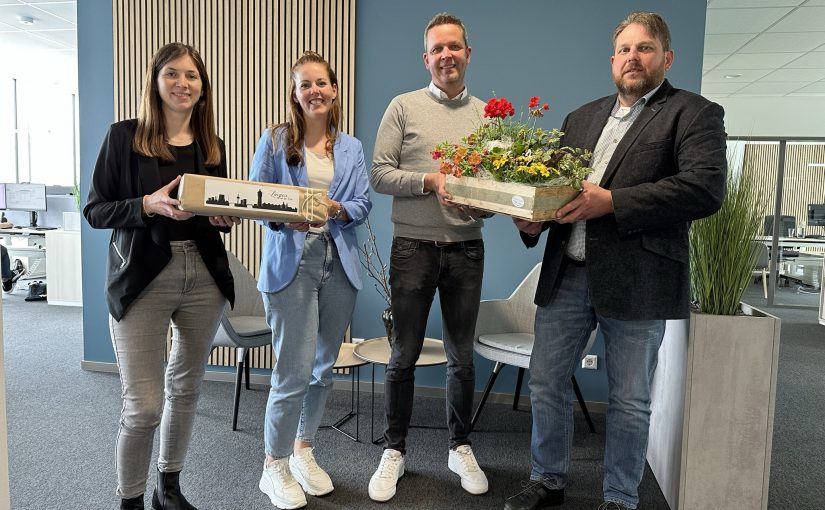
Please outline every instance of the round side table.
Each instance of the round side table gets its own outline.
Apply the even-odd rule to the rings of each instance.
[[[374,438],[375,364],[387,365],[389,361],[391,350],[387,337],[383,336],[366,340],[354,346],[354,356],[372,364],[371,395],[371,440],[375,445],[383,441],[383,437]],[[447,360],[442,340],[425,337],[421,352],[415,366],[432,366],[445,364]]]

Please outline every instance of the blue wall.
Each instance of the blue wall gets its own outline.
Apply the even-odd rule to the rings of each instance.
[[[92,172],[104,136],[114,117],[113,52],[112,35],[112,2],[108,0],[85,0],[77,3],[78,84],[81,206],[85,203]],[[107,247],[110,231],[94,230],[83,219],[81,229],[82,251],[84,360],[110,362],[115,361],[108,329],[108,313],[105,302],[104,289]]]
[[[445,10],[460,17],[467,27],[472,54],[466,80],[469,92],[485,101],[494,94],[507,97],[519,108],[534,94],[551,103],[551,109],[543,120],[544,128],[560,127],[565,115],[586,102],[615,92],[610,73],[611,37],[616,24],[633,10],[651,10],[660,13],[669,24],[677,59],[667,78],[676,86],[698,92],[700,88],[706,2],[699,0],[677,2],[629,1],[625,2],[524,0],[504,3],[489,0],[417,1],[358,0],[356,44],[356,135],[363,143],[367,158],[372,153],[376,131],[388,103],[397,94],[426,86],[430,78],[422,60],[424,27],[434,14]],[[533,265],[541,259],[544,243],[529,251],[524,248],[509,217],[500,216],[487,221],[484,230],[486,253],[482,299],[507,297]],[[353,323],[354,335],[368,337],[383,334],[379,319],[382,302],[375,291],[366,287],[359,295]],[[382,253],[388,253],[392,232],[389,197],[373,193],[374,204],[371,219]],[[579,371],[577,378],[587,401],[606,401],[607,391],[604,370]],[[417,385],[444,387],[444,367],[417,369]],[[493,391],[511,392],[515,382],[515,368],[503,371]],[[492,363],[476,357],[477,388],[481,390],[492,368]],[[439,315],[437,302],[432,309],[427,335],[441,339]],[[603,357],[604,349],[599,340],[593,352]]]
[[[608,2],[591,0],[549,2],[534,0],[504,3],[485,0],[436,1],[358,0],[356,46],[356,136],[364,142],[365,153],[370,160],[376,130],[387,104],[397,94],[425,86],[430,78],[422,62],[424,26],[434,13],[446,10],[461,17],[467,26],[473,53],[466,79],[470,92],[484,100],[493,94],[510,98],[518,108],[532,95],[540,95],[552,105],[543,126],[559,127],[565,114],[588,101],[614,92],[609,64],[612,31],[619,20],[632,10],[656,10],[670,25],[677,60],[667,78],[676,86],[699,92],[706,3],[702,0],[666,3],[649,1]],[[102,138],[113,119],[112,54],[112,33],[110,25],[99,21],[111,19],[111,1],[89,0],[78,3],[78,38],[81,168],[81,186],[84,197]],[[95,231],[83,224],[84,360],[114,362],[107,324],[108,318],[103,293],[107,231]],[[524,249],[509,218],[497,217],[487,221],[484,233],[487,254],[482,297],[486,299],[506,297],[541,256],[544,245],[529,251]],[[353,322],[353,336],[368,338],[384,334],[379,316],[384,304],[369,282],[359,295]],[[389,197],[373,194],[374,206],[371,218],[382,254],[388,254],[392,232]],[[580,372],[577,377],[587,400],[606,401],[606,381],[603,370]],[[444,387],[444,367],[417,370],[418,385]],[[440,315],[436,301],[428,326],[427,335],[440,338]],[[514,370],[503,372],[495,391],[512,392]],[[493,365],[485,360],[477,360],[478,386],[480,390]],[[603,356],[603,348],[599,343],[593,352]]]

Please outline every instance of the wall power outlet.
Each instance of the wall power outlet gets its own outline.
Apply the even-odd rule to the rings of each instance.
[[[582,360],[582,368],[596,370],[598,367],[598,356],[591,354],[585,356]]]

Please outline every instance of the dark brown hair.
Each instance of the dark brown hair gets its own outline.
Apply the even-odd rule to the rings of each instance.
[[[304,163],[304,146],[306,127],[306,123],[303,110],[296,96],[297,85],[296,80],[296,75],[298,68],[305,64],[316,63],[324,66],[328,75],[330,83],[338,89],[338,82],[336,74],[330,65],[320,54],[307,50],[293,65],[290,72],[292,79],[289,96],[290,120],[274,126],[271,130],[273,145],[277,145],[280,138],[285,147],[287,163],[294,166]],[[333,160],[333,149],[341,124],[340,89],[332,101],[326,130],[327,139],[326,148],[326,154]],[[283,132],[283,136],[279,133]]]
[[[435,15],[429,22],[424,31],[424,48],[425,54],[428,50],[427,45],[427,36],[429,31],[436,26],[448,24],[452,24],[461,28],[463,40],[465,48],[468,47],[468,36],[466,28],[461,20],[457,17],[446,12],[442,12]]]
[[[615,48],[616,40],[620,33],[626,29],[631,24],[638,24],[643,26],[649,33],[652,36],[660,41],[664,52],[670,51],[670,34],[668,26],[664,20],[656,13],[637,11],[629,14],[615,29],[612,40]]]
[[[195,64],[202,84],[201,98],[196,102],[190,121],[190,125],[195,139],[204,155],[206,165],[212,166],[219,164],[221,157],[220,148],[215,126],[211,86],[205,66],[197,50],[192,46],[177,42],[162,46],[154,55],[145,73],[144,84],[138,117],[138,124],[133,143],[133,150],[145,156],[156,157],[169,161],[174,160],[166,138],[165,120],[162,109],[162,101],[159,94],[157,80],[161,69],[170,62],[184,56],[189,56]]]

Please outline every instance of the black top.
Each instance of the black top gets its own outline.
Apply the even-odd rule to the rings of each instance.
[[[160,173],[161,184],[165,185],[169,183],[179,175],[186,173],[197,173],[195,167],[195,142],[185,146],[178,146],[168,145],[175,159],[171,161],[158,160],[158,169]],[[161,219],[166,222],[169,233],[169,241],[175,241],[194,240],[196,233],[196,217],[186,220],[180,221],[165,217]],[[169,195],[176,198],[178,192],[178,188],[174,188]]]
[[[91,180],[88,200],[82,212],[92,228],[113,229],[108,249],[106,295],[109,312],[118,321],[127,313],[128,307],[169,262],[172,257],[167,224],[162,217],[147,217],[142,212],[142,197],[162,187],[158,158],[139,155],[131,148],[138,121],[131,119],[111,125],[102,145]],[[234,283],[229,267],[227,255],[220,232],[228,232],[230,228],[221,228],[211,225],[207,217],[197,216],[195,220],[195,242],[202,259],[217,286],[230,303],[234,303]],[[205,166],[200,146],[194,144],[195,157],[193,170],[198,174],[220,177],[227,177],[224,143],[220,141],[221,161],[216,166]]]

